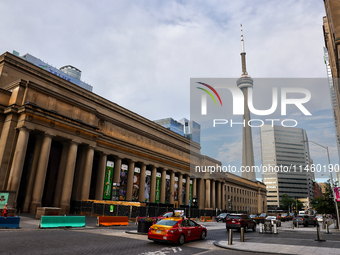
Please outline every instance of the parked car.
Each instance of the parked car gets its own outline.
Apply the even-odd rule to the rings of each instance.
[[[177,243],[181,245],[188,241],[199,239],[204,240],[207,235],[207,229],[203,226],[191,220],[177,217],[171,217],[162,220],[151,226],[148,233],[148,239],[157,242],[166,242]]]
[[[227,230],[231,229],[235,229],[240,230],[242,226],[243,227],[245,232],[249,231],[248,230],[248,229],[252,229],[255,233],[256,229],[256,224],[255,220],[251,219],[248,215],[244,214],[230,214],[226,220],[226,228]]]
[[[318,222],[322,223],[324,220],[323,216],[321,215],[317,215],[315,218],[317,221]]]
[[[223,213],[219,214],[216,218],[216,221],[218,222],[222,221],[220,222],[225,222],[227,217],[228,217],[229,213]]]
[[[315,227],[317,222],[315,218],[313,217],[315,216],[307,215],[299,215],[295,217],[294,218],[293,222],[296,226],[296,224],[306,226],[304,227],[308,227],[308,225],[313,225]]]
[[[275,226],[279,227],[281,226],[281,220],[279,219],[275,216],[267,216],[265,220],[271,221],[272,226],[273,225],[277,225]]]
[[[289,220],[288,215],[286,214],[281,214],[281,221],[283,221],[284,222]]]

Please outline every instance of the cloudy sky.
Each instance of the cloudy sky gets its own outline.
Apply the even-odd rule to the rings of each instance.
[[[141,115],[152,120],[169,117],[179,120],[184,117],[190,118],[190,78],[238,77],[241,73],[240,52],[240,23],[243,24],[248,73],[253,77],[260,78],[273,77],[326,78],[326,72],[323,60],[323,45],[322,18],[325,14],[323,0],[297,0],[273,1],[259,0],[221,1],[217,0],[203,1],[126,1],[103,1],[46,1],[2,0],[0,6],[2,20],[0,52],[16,50],[22,55],[29,53],[54,66],[59,67],[70,64],[82,70],[82,79],[93,86],[93,92]],[[307,130],[310,139],[319,141],[332,147],[332,163],[338,163],[334,140],[334,130],[330,112],[326,110],[327,121],[321,119],[318,125],[322,125],[321,131],[313,127]],[[220,159],[222,155],[234,157],[227,151],[231,148],[240,149],[236,141],[227,141],[219,155],[209,155]],[[317,148],[311,147],[313,157],[317,160],[323,161],[324,153]],[[319,131],[326,136],[328,140],[320,138]],[[319,93],[327,93],[327,87]],[[258,151],[256,161],[260,160]],[[255,134],[254,140],[259,139]]]

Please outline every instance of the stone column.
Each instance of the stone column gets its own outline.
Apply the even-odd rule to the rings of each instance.
[[[146,164],[142,163],[141,167],[140,180],[139,198],[139,202],[144,202],[145,196],[144,198],[145,188],[145,184],[146,168]]]
[[[180,206],[182,203],[182,190],[183,182],[182,184],[183,178],[183,177],[182,173],[178,173],[178,179],[179,177],[178,184],[178,201]]]
[[[165,199],[166,185],[166,171],[167,170],[163,169],[161,171],[161,183],[160,198],[160,203],[165,203]]]
[[[29,131],[26,127],[21,127],[19,132],[13,160],[9,177],[7,189],[9,191],[15,191],[16,193],[14,206],[16,207],[16,203],[17,197],[19,190],[22,173],[26,154],[29,136]]]
[[[221,182],[217,181],[216,183],[217,189],[216,187],[217,193],[217,207],[218,209],[222,209],[221,204]]]
[[[188,174],[186,177],[186,188],[185,201],[186,205],[189,205],[190,193],[190,177]],[[192,205],[192,201],[190,201],[191,203]]]
[[[58,207],[60,206],[60,202],[62,189],[64,187],[62,187],[64,180],[65,171],[67,158],[68,154],[69,147],[69,143],[68,142],[64,142],[59,166],[57,178],[56,187],[54,197],[53,207]]]
[[[170,202],[168,203],[173,204],[174,204],[174,186],[175,172],[171,170],[170,173]]]
[[[29,210],[30,213],[36,213],[36,208],[41,206],[42,199],[44,188],[49,158],[52,140],[52,136],[48,135],[49,134],[44,134],[42,143],[41,152],[38,164],[37,169],[34,188],[33,187],[32,199]]]
[[[121,165],[122,159],[121,158],[117,156],[115,159],[114,166],[113,183],[120,183],[120,177],[121,169]]]
[[[155,202],[155,198],[156,184],[156,178],[157,168],[154,166],[152,166],[151,175],[151,181],[150,198],[150,202],[153,203]]]
[[[205,200],[206,196],[204,184],[204,179],[200,178],[196,181],[198,182],[198,186],[197,193],[198,203],[199,209],[204,209],[205,207]]]
[[[37,166],[39,161],[39,157],[41,152],[42,141],[42,137],[41,136],[37,136],[36,141],[32,163],[32,164],[29,177],[28,184],[26,192],[25,200],[23,208],[23,212],[27,213],[29,210],[29,206],[31,202],[32,194],[33,189],[36,175]]]
[[[98,174],[97,178],[96,187],[95,199],[98,200],[103,200],[103,194],[105,178],[106,167],[107,159],[107,154],[101,152],[100,155],[98,170]]]
[[[215,180],[211,180],[211,206],[215,211],[216,207],[216,191],[215,184]]]
[[[257,201],[258,213],[262,213],[264,211],[262,211],[263,209],[261,205],[261,188],[258,188],[257,197]]]
[[[62,209],[62,214],[69,213],[70,208],[70,204],[74,174],[76,162],[78,146],[78,143],[71,141],[70,143],[67,160],[66,166],[65,173],[63,188],[61,198],[60,206]]]
[[[87,148],[83,146],[79,146],[77,156],[75,169],[74,180],[71,195],[72,193],[72,200],[76,200],[77,201],[81,200],[82,192],[82,186],[84,174],[84,170],[86,165],[87,149]]]
[[[209,179],[205,179],[206,192],[205,192],[206,194],[205,195],[206,199],[205,208],[211,208],[211,200],[210,202],[211,194],[210,180]]]
[[[197,198],[197,180],[195,177],[193,180],[193,192],[192,190],[193,194],[193,198]]]
[[[226,197],[226,193],[225,188],[226,190],[226,186],[223,182],[221,186],[222,188],[222,208],[223,210],[227,209],[226,206],[227,202],[228,202]]]
[[[18,119],[19,115],[13,112],[14,113],[7,113],[4,120],[2,128],[0,131],[0,186],[0,190],[8,190],[8,181],[7,179],[11,173],[11,169],[10,160],[12,156],[12,148],[16,148],[17,140],[16,141],[17,135],[17,130],[16,128],[18,123]]]
[[[129,161],[128,170],[128,177],[127,184],[126,197],[126,201],[132,201],[133,182],[133,181],[135,166],[135,162],[132,160]]]
[[[82,187],[81,194],[81,200],[85,200],[89,199],[90,188],[91,184],[91,180],[93,164],[94,152],[94,148],[90,146],[87,147],[85,162],[85,166],[84,170]]]

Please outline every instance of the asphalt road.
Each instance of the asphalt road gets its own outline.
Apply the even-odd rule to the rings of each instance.
[[[208,235],[205,241],[200,240],[187,243],[182,246],[161,243],[157,243],[147,240],[147,236],[143,235],[136,235],[124,233],[127,230],[136,230],[138,226],[132,225],[125,227],[90,227],[79,229],[32,229],[10,230],[0,230],[0,254],[100,254],[105,254],[126,255],[130,254],[137,255],[153,255],[174,254],[178,255],[193,254],[227,254],[231,255],[242,254],[251,254],[248,252],[243,252],[227,250],[214,246],[213,242],[217,240],[227,240],[228,236],[223,223],[211,223],[209,227],[207,223]],[[276,243],[284,239],[301,239],[301,244],[306,239],[316,239],[316,233],[311,228],[309,232],[285,232],[281,231],[278,235],[272,234],[262,234],[250,231],[245,235],[245,241],[260,238],[269,242]],[[339,235],[327,235],[327,240],[339,241]],[[238,232],[234,231],[234,240],[239,240],[240,236]]]

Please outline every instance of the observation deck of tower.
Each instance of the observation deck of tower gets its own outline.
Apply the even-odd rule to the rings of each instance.
[[[241,53],[242,69],[242,73],[240,77],[237,81],[237,85],[242,91],[244,95],[244,108],[243,123],[246,123],[243,127],[242,150],[242,166],[245,167],[249,166],[250,170],[247,172],[242,172],[242,177],[252,180],[256,180],[256,175],[255,171],[253,172],[251,167],[254,166],[254,158],[253,147],[252,132],[251,127],[247,124],[250,119],[250,112],[248,106],[248,88],[253,88],[253,80],[248,74],[246,68],[246,53],[244,47],[244,40],[243,36],[242,23],[241,25]]]

